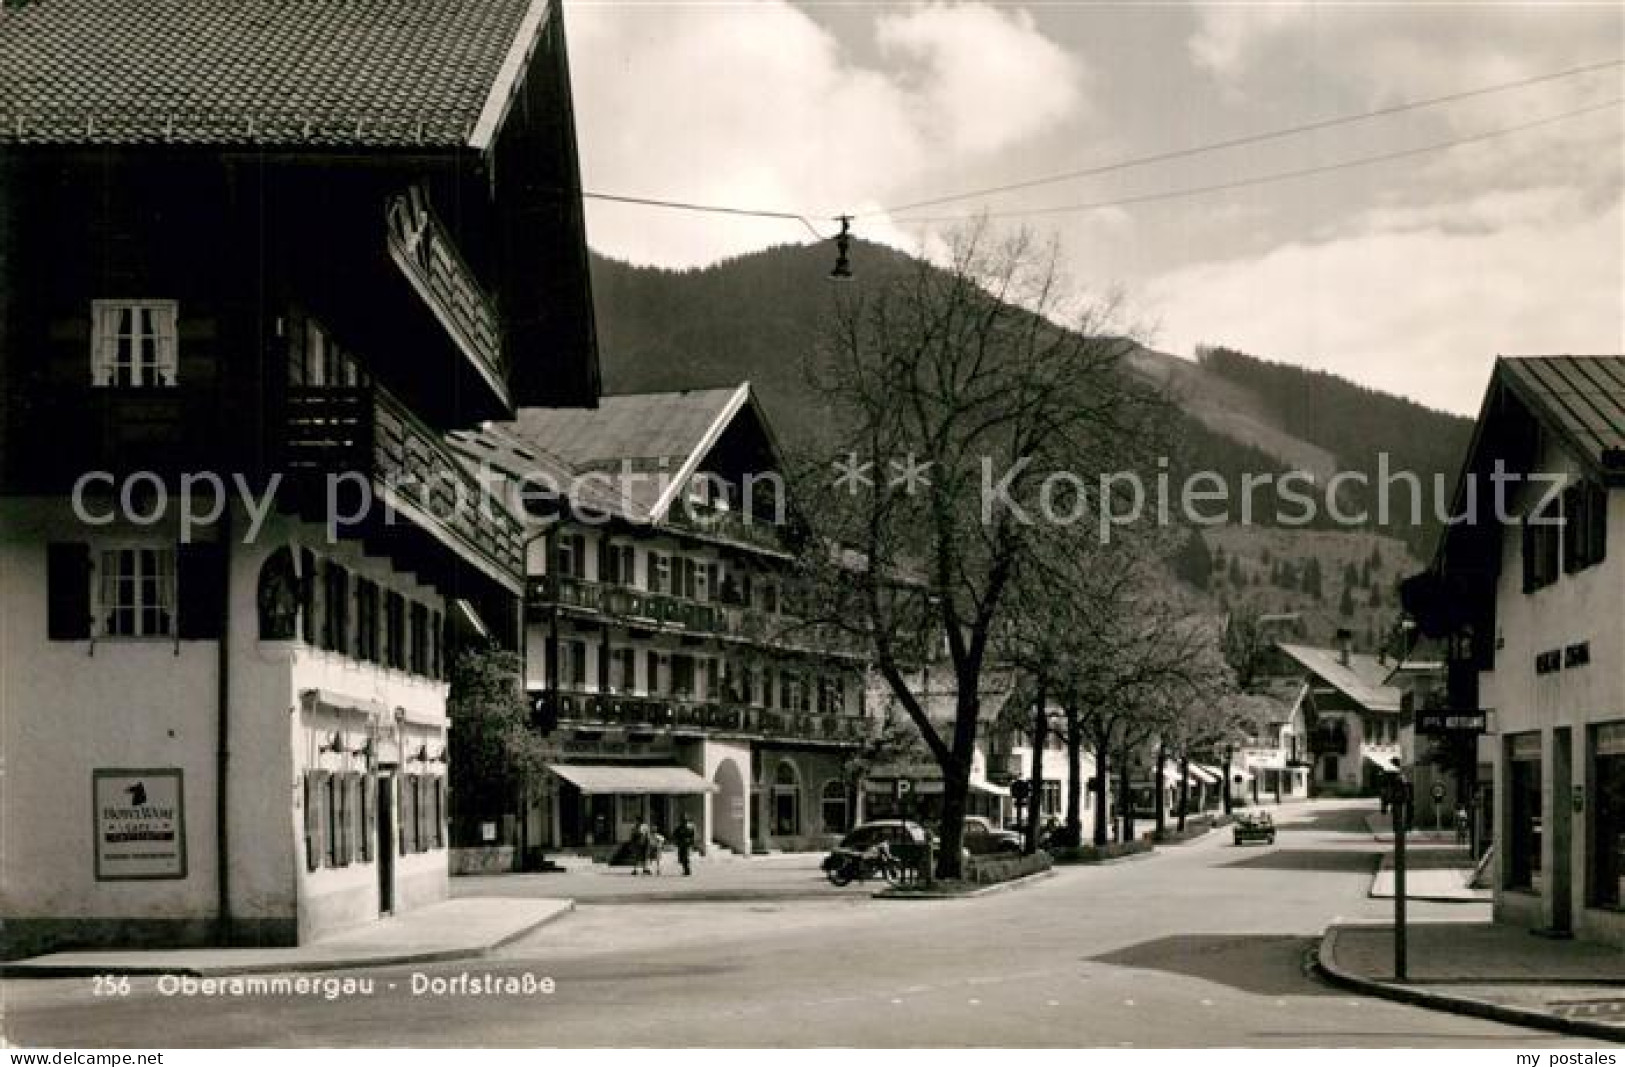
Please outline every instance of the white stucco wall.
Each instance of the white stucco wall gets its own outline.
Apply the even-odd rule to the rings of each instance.
[[[1507,842],[1509,810],[1503,739],[1510,735],[1539,731],[1542,742],[1542,780],[1547,827],[1542,846],[1546,885],[1540,897],[1497,889],[1496,918],[1522,925],[1549,925],[1558,915],[1558,902],[1553,899],[1553,872],[1561,861],[1569,870],[1569,916],[1578,935],[1625,946],[1625,913],[1586,908],[1586,881],[1592,844],[1588,802],[1579,813],[1572,810],[1572,787],[1579,786],[1583,797],[1593,797],[1588,750],[1588,726],[1625,720],[1625,491],[1609,492],[1607,556],[1603,562],[1576,573],[1559,572],[1556,582],[1527,594],[1522,589],[1522,530],[1515,524],[1502,528],[1501,571],[1497,585],[1497,647],[1494,670],[1480,674],[1480,704],[1493,711],[1497,841]],[[1590,663],[1547,674],[1536,673],[1536,656],[1588,641]],[[1550,441],[1541,453],[1540,470],[1580,474],[1576,461]],[[1567,727],[1569,790],[1556,780],[1556,747]],[[1538,503],[1544,487],[1532,486],[1513,498],[1520,514]],[[1510,865],[1509,849],[1498,849],[1503,882]]]
[[[217,772],[218,646],[214,640],[133,639],[48,641],[46,545],[52,541],[173,545],[179,534],[175,526],[87,528],[74,518],[65,500],[0,500],[0,755],[0,913],[9,923],[59,923],[89,941],[122,925],[124,943],[142,923],[159,939],[198,940],[212,936],[217,907]],[[255,605],[260,565],[280,545],[301,543],[443,613],[440,596],[379,559],[364,558],[357,543],[324,544],[320,529],[272,517],[252,545],[233,544],[230,555],[228,832],[229,897],[236,939],[266,943],[306,938],[377,916],[377,870],[370,864],[306,872],[301,778],[307,766],[360,770],[361,757],[316,751],[341,729],[355,750],[377,726],[360,717],[311,711],[302,705],[301,693],[314,688],[359,705],[402,710],[400,726],[391,713],[379,755],[392,760],[425,744],[434,755],[446,747],[445,684],[289,642],[260,642]],[[183,771],[187,874],[182,880],[96,881],[91,776],[96,768],[172,768]],[[443,899],[447,892],[446,849],[396,858],[397,908]],[[445,774],[445,763],[410,765],[412,771]]]

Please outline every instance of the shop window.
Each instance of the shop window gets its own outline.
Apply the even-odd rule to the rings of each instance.
[[[838,779],[831,779],[824,784],[822,792],[821,813],[824,833],[843,833],[850,829],[850,806],[845,783]]]
[[[178,359],[176,338],[177,306],[175,301],[93,301],[92,381],[97,386],[119,388],[165,387],[176,385]]]
[[[1625,908],[1625,721],[1592,728],[1591,811],[1592,841],[1588,898],[1593,906],[1618,909]]]
[[[1525,734],[1510,738],[1509,785],[1510,816],[1508,830],[1508,859],[1507,888],[1538,891],[1541,884],[1541,844],[1543,805],[1540,739],[1538,734]]]

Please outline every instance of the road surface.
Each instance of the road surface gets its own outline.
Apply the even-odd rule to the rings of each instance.
[[[1361,806],[1329,802],[1284,809],[1277,845],[1237,848],[1221,833],[1144,858],[1106,866],[1069,868],[1042,882],[975,899],[926,902],[877,901],[863,896],[787,893],[782,900],[587,905],[484,960],[354,973],[375,981],[373,996],[327,1000],[164,996],[155,979],[134,979],[129,996],[97,1000],[88,980],[14,981],[3,984],[5,1036],[15,1044],[136,1047],[219,1046],[790,1046],[1031,1045],[1054,1046],[1539,1046],[1562,1045],[1562,1037],[1360,997],[1328,986],[1306,971],[1306,958],[1328,922],[1383,919],[1390,904],[1366,897],[1380,845],[1365,831]],[[413,983],[463,976],[553,979],[552,995],[412,994]],[[1479,904],[1413,907],[1418,919],[1484,919]],[[515,886],[546,885],[545,880],[515,880]]]

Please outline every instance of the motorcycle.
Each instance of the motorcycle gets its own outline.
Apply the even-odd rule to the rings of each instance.
[[[823,862],[823,869],[829,881],[837,887],[844,886],[855,880],[862,881],[878,876],[893,885],[901,879],[903,872],[903,865],[892,853],[886,843],[882,842],[864,851],[838,850],[827,857]]]

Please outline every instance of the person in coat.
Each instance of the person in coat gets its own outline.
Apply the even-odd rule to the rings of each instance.
[[[684,876],[689,876],[691,872],[691,855],[696,839],[696,829],[686,812],[673,832],[672,838],[677,850],[678,858]]]

